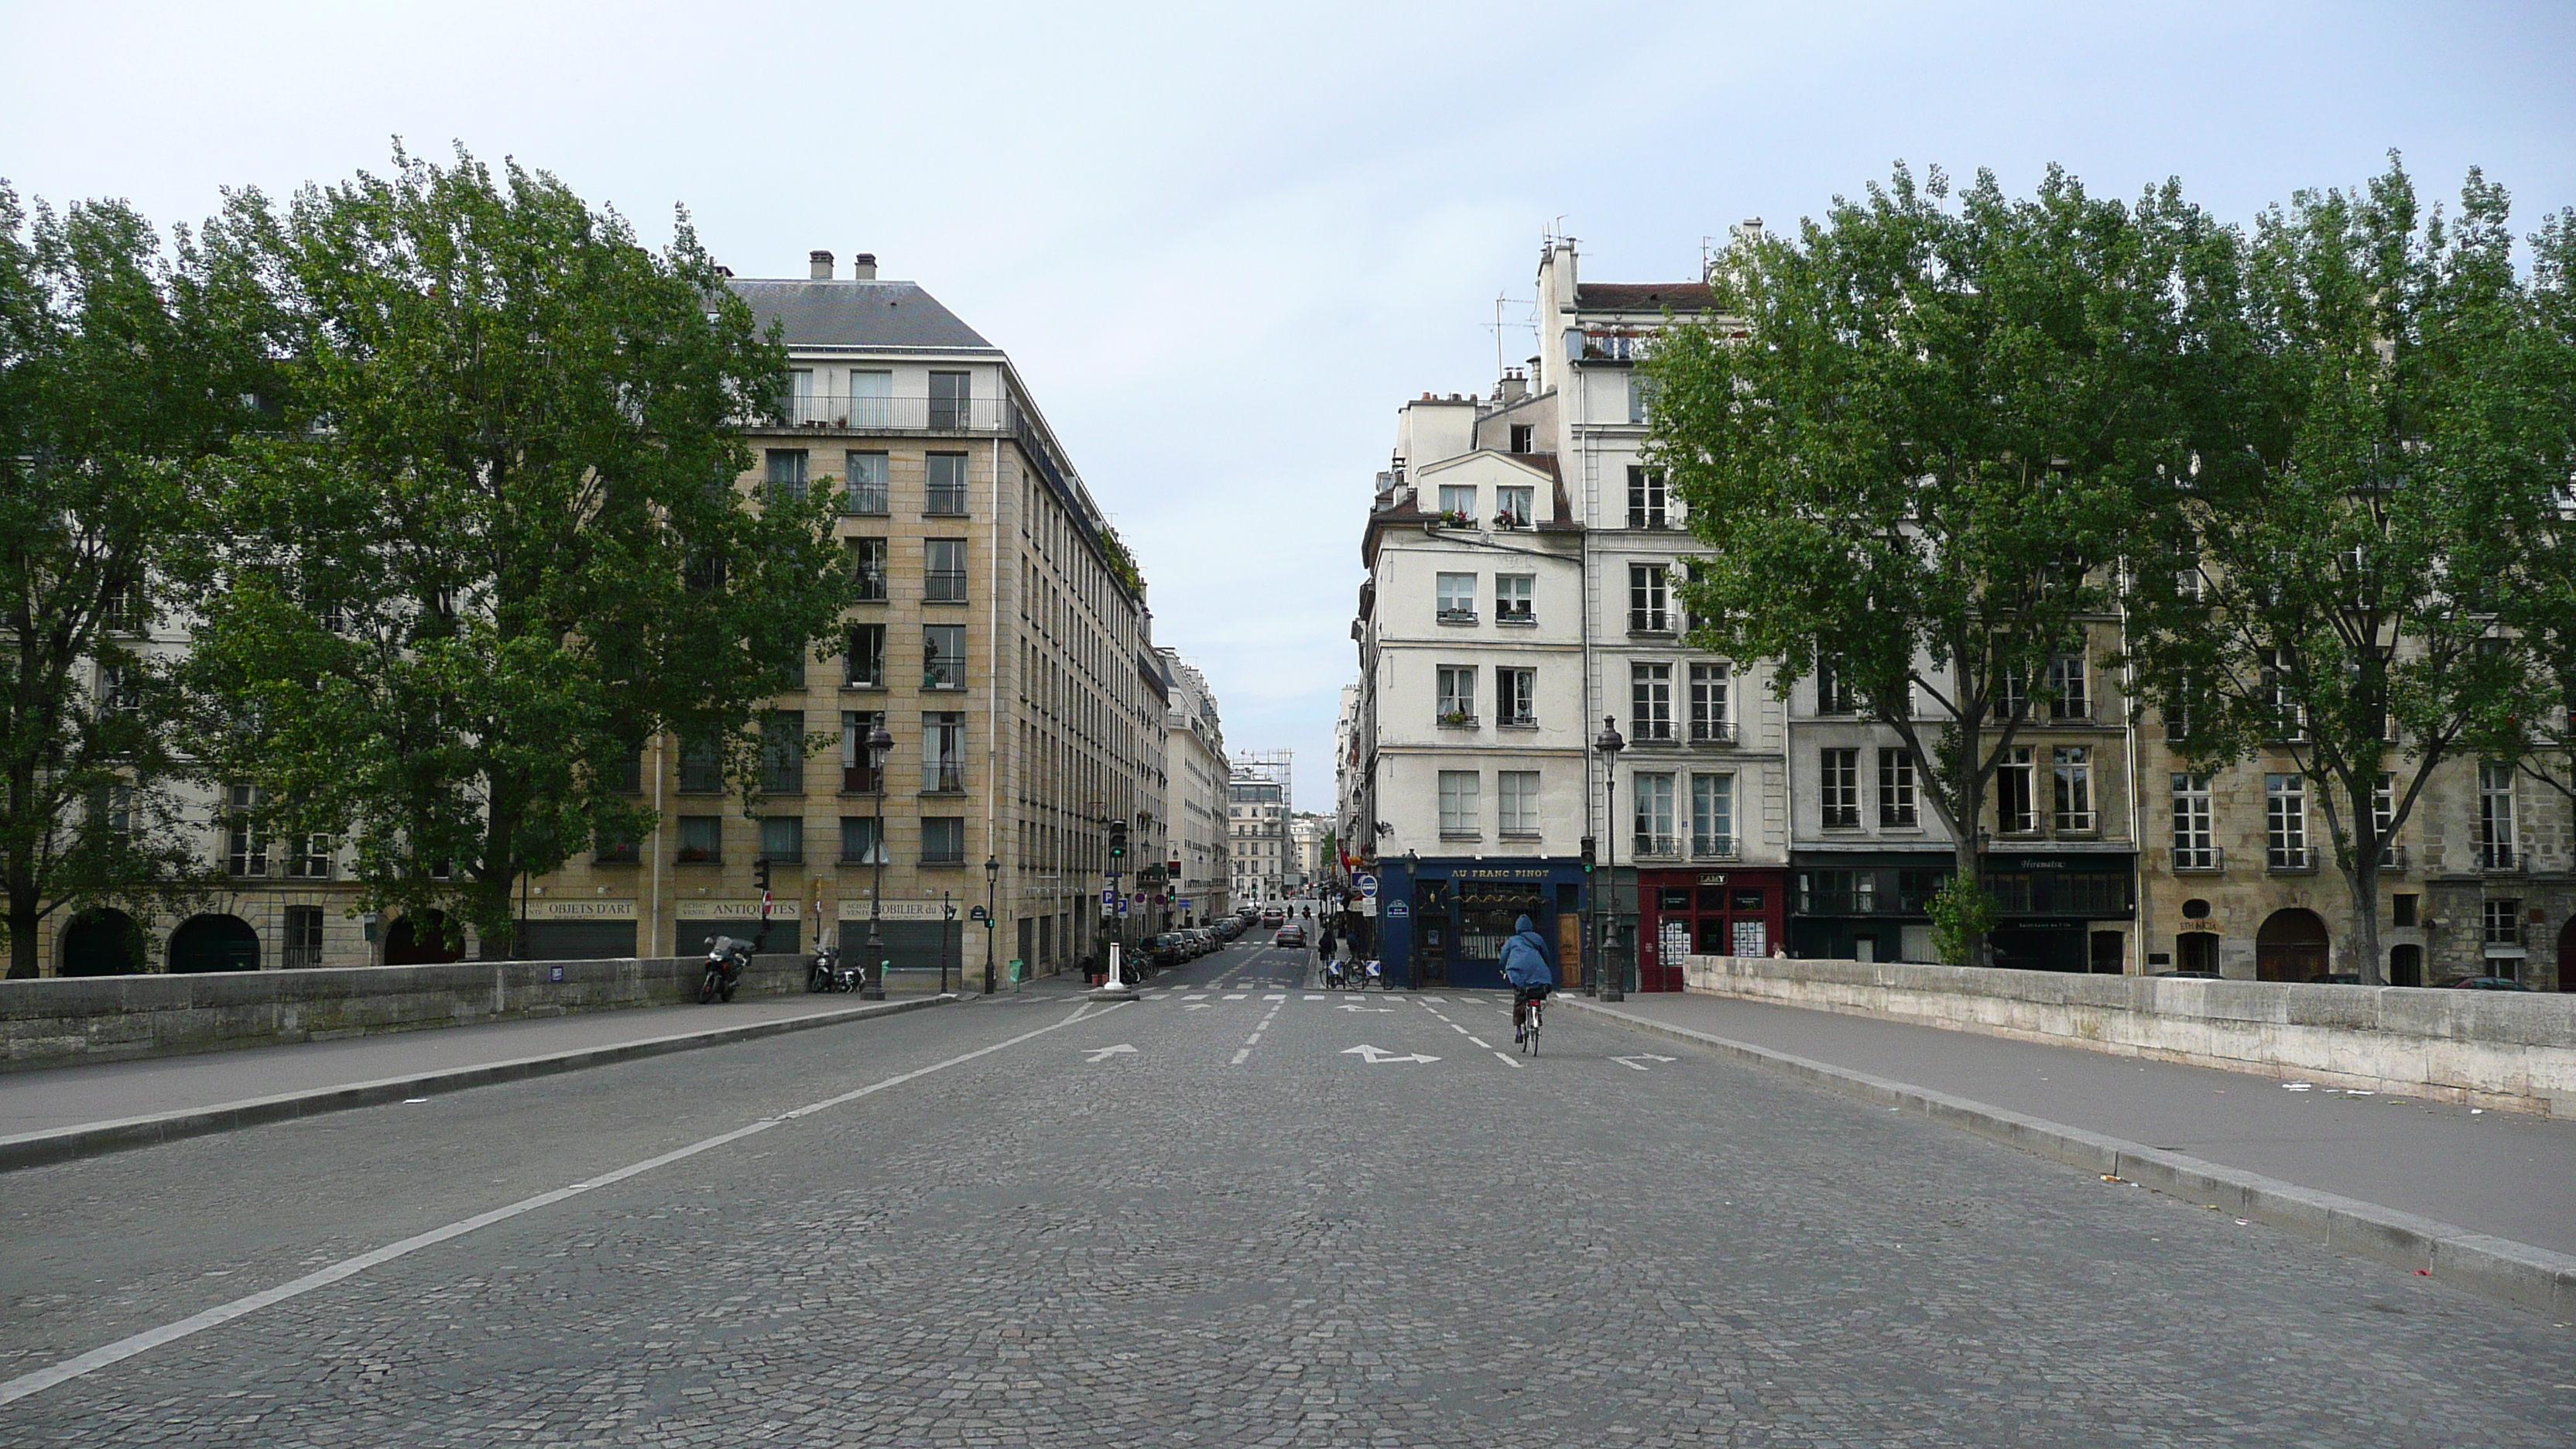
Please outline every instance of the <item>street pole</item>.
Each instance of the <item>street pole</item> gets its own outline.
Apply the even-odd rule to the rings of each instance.
[[[883,871],[887,850],[883,829],[886,783],[883,774],[885,760],[894,743],[881,718],[868,737],[867,748],[876,797],[874,838],[872,844],[874,879],[870,904],[870,929],[865,947],[867,953],[863,966],[862,1000],[885,1000],[881,930]]]
[[[939,950],[939,991],[944,995],[948,990],[948,972],[949,938],[946,927],[954,922],[955,913],[951,901],[951,892],[944,888],[942,892],[942,913]],[[960,984],[962,988],[962,958],[960,964]]]
[[[987,933],[987,957],[984,977],[983,994],[992,995],[996,990],[996,978],[994,952],[994,929],[997,917],[996,891],[1000,864],[997,857],[989,855],[985,864],[988,886],[985,926]]]
[[[1599,1001],[1624,1000],[1624,972],[1617,968],[1616,955],[1618,890],[1615,865],[1616,843],[1615,771],[1617,758],[1626,743],[1615,728],[1615,717],[1605,717],[1603,730],[1593,744],[1605,760],[1605,804],[1604,839],[1608,848],[1604,866],[1608,910],[1599,938],[1600,967],[1594,993]]]

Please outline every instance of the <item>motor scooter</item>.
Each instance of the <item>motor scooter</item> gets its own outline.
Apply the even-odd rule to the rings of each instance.
[[[833,992],[848,993],[858,989],[861,972],[855,964],[843,964],[841,950],[836,944],[819,947],[810,960],[808,992],[822,993]]]
[[[708,937],[706,943],[708,954],[699,998],[702,1005],[719,1000],[730,1002],[737,991],[743,970],[747,966],[751,952],[750,943],[725,936]]]

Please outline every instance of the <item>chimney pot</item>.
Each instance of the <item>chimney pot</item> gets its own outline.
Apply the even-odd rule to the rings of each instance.
[[[862,252],[854,256],[852,277],[857,280],[875,280],[877,275],[877,259],[874,253]]]
[[[809,253],[809,278],[813,280],[827,280],[833,278],[835,258],[831,251],[818,249]]]

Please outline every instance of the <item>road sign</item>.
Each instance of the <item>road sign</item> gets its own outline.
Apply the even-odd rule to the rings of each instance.
[[[1179,898],[1175,904],[1177,909],[1184,911],[1192,909],[1192,901],[1188,898]]]
[[[1116,904],[1119,898],[1119,893],[1113,889],[1102,891],[1101,903],[1105,908]]]
[[[989,919],[989,914],[987,908],[981,905],[975,905],[970,912],[970,920],[976,923],[983,923]]]
[[[1116,914],[1122,917],[1128,914],[1128,904],[1123,898],[1116,903]]]
[[[1363,873],[1355,878],[1355,884],[1363,897],[1374,899],[1378,893],[1378,881],[1375,875]]]
[[[1385,909],[1385,914],[1390,918],[1403,918],[1408,917],[1410,913],[1408,903],[1399,900],[1388,903]]]

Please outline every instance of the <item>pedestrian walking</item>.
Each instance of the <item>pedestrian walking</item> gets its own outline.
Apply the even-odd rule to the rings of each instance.
[[[1328,924],[1320,929],[1317,938],[1318,958],[1320,962],[1329,962],[1335,958],[1336,940],[1331,928]]]

